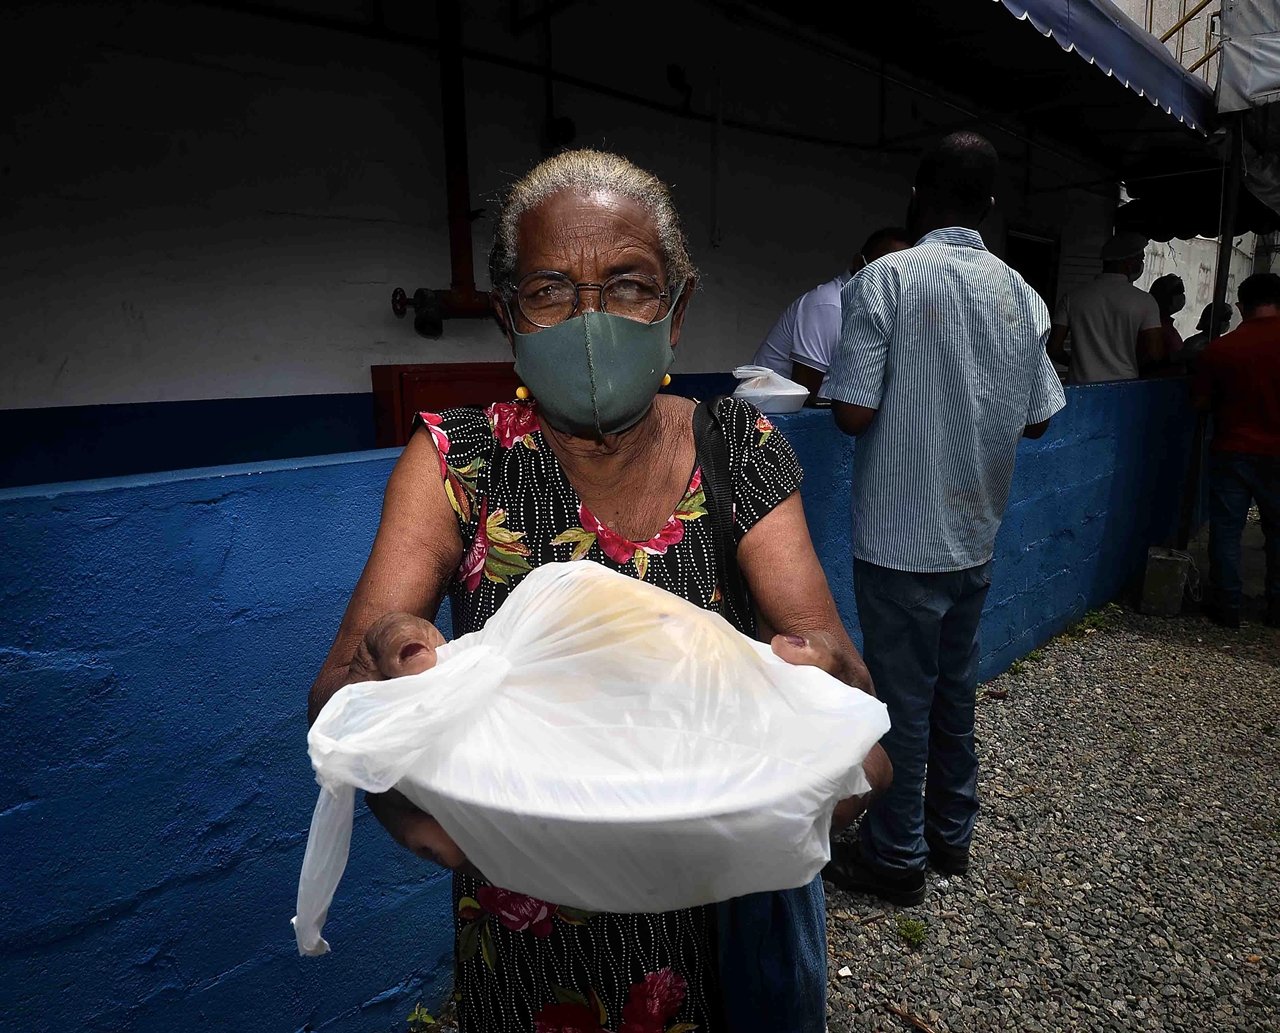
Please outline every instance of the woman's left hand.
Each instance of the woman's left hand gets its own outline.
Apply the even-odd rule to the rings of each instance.
[[[833,635],[823,630],[804,635],[794,634],[776,634],[771,641],[771,648],[775,655],[787,662],[796,665],[817,667],[846,683],[870,694],[875,695],[870,675],[860,656],[849,648],[843,648]]]
[[[789,663],[818,667],[835,677],[874,696],[871,678],[864,664],[856,653],[850,658],[847,649],[841,650],[835,637],[826,632],[815,632],[807,635],[779,634],[772,638],[771,647],[775,655]],[[868,793],[838,801],[833,815],[832,832],[838,831],[848,825],[864,812],[872,799],[887,789],[892,780],[892,765],[882,747],[877,743],[868,754],[863,764],[864,773],[871,788]]]

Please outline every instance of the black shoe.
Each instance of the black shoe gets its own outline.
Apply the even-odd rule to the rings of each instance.
[[[870,895],[899,906],[913,906],[923,903],[926,891],[924,870],[899,872],[872,865],[864,859],[856,843],[850,849],[839,851],[843,856],[828,863],[822,871],[822,878],[846,892]]]
[[[860,855],[858,840],[837,840],[833,839],[830,843],[831,858],[833,862],[842,862],[852,859],[857,859]]]
[[[929,850],[929,862],[939,872],[948,876],[962,876],[968,872],[970,864],[970,851],[967,845],[963,848],[950,846],[926,832],[925,837]]]
[[[1241,624],[1240,608],[1211,604],[1204,607],[1205,616],[1213,623],[1226,628],[1238,629]]]

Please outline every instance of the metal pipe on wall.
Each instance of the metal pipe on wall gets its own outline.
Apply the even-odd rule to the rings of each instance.
[[[485,318],[491,314],[488,295],[477,292],[475,282],[469,187],[469,169],[462,47],[461,0],[439,0],[437,7],[441,46],[439,50],[445,166],[451,265],[451,288],[447,291],[435,291],[442,318]]]
[[[460,0],[437,0],[438,40],[421,39],[387,28],[379,5],[373,6],[369,20],[361,22],[272,7],[252,0],[204,0],[206,6],[388,42],[434,50],[439,55],[447,207],[450,244],[451,286],[448,290],[419,288],[410,295],[398,287],[392,292],[391,305],[393,313],[400,318],[413,309],[415,330],[424,337],[437,338],[442,335],[444,318],[487,318],[492,314],[488,294],[476,290],[469,190],[469,169],[463,61],[464,57]]]
[[[460,0],[437,0],[444,161],[451,273],[451,285],[447,290],[419,288],[410,296],[398,286],[392,293],[391,304],[393,314],[402,319],[412,307],[414,329],[422,336],[433,339],[443,336],[443,320],[459,318],[489,318],[492,313],[488,292],[478,292],[475,281],[469,182],[469,169]]]

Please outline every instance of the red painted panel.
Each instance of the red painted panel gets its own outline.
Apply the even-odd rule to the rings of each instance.
[[[512,362],[382,365],[370,367],[375,404],[376,440],[378,448],[402,445],[407,442],[414,413],[424,410],[435,411],[465,406],[486,406],[494,401],[505,401],[513,398],[518,383]]]

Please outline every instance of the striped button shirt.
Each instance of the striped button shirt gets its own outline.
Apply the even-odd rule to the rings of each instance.
[[[1046,420],[1065,406],[1064,391],[1044,348],[1051,322],[1044,302],[1013,269],[987,251],[977,231],[955,227],[930,232],[912,248],[880,258],[859,273],[843,288],[841,341],[822,393],[835,400],[879,410],[854,452],[853,547],[858,559],[899,570],[929,572],[963,569],[989,561],[1007,499],[1018,442],[1025,425]]]

